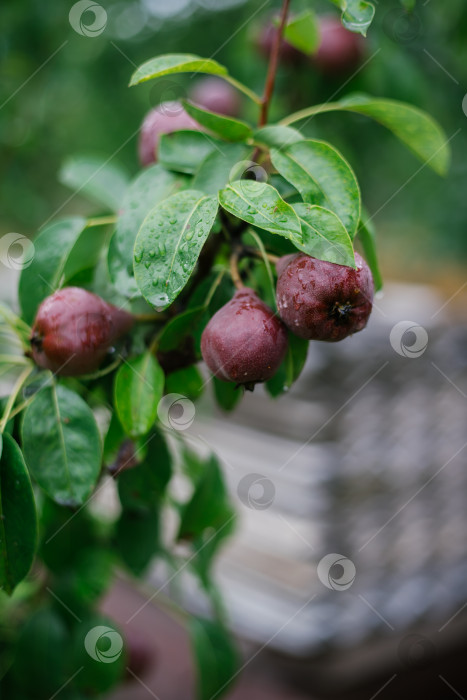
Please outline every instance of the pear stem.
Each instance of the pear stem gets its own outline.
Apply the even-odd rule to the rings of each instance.
[[[243,283],[239,272],[238,265],[240,254],[240,250],[235,250],[230,257],[230,274],[234,285],[238,290],[245,288]]]

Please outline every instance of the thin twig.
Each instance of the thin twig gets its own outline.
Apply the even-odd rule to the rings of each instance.
[[[281,13],[280,20],[271,50],[267,75],[258,126],[264,126],[267,122],[269,107],[274,88],[279,57],[284,29],[286,25],[288,12],[290,3],[290,0],[284,0]]]
[[[244,285],[241,279],[240,274],[238,269],[238,265],[241,249],[240,250],[236,250],[231,254],[230,259],[230,274],[234,285],[238,290],[244,288]]]

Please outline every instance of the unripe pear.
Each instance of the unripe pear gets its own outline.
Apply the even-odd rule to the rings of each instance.
[[[227,116],[238,116],[240,111],[241,103],[238,93],[233,87],[220,78],[213,77],[209,77],[201,80],[194,86],[190,93],[190,98],[194,103],[207,110]]]
[[[175,131],[188,129],[191,130],[202,130],[202,128],[184,109],[180,103],[176,102],[164,102],[149,112],[144,119],[140,130],[138,146],[139,159],[142,166],[147,166],[157,161],[157,147],[161,134],[171,133]]]
[[[278,278],[276,290],[276,300],[280,317],[294,334],[308,340],[338,341],[363,329],[366,325],[371,312],[374,293],[374,286],[371,272],[365,261],[359,254],[355,253],[357,269],[316,259],[305,254],[283,256],[277,263]]]
[[[95,294],[78,287],[64,287],[45,299],[40,305],[35,319],[31,338],[32,356],[37,365],[61,376],[76,376],[90,373],[96,370],[104,359],[112,344],[120,337],[129,331],[133,324],[134,320],[132,315],[106,302]]]
[[[270,379],[275,373],[284,359],[288,344],[287,331],[282,322],[266,304],[259,298],[254,290],[246,287],[237,290],[231,301],[216,312],[203,331],[201,342],[202,355],[209,368],[218,379],[245,385],[249,388],[256,383]]]

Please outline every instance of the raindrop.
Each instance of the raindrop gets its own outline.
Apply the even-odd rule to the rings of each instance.
[[[139,252],[135,252],[134,257],[134,259],[136,263],[140,263],[142,259],[143,255],[143,252],[141,251],[137,251]]]

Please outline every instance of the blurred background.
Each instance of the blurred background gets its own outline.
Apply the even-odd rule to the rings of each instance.
[[[281,64],[270,118],[272,122],[302,107],[359,92],[402,100],[423,108],[439,120],[452,144],[453,164],[444,180],[422,165],[383,128],[354,114],[331,114],[311,120],[304,129],[308,135],[332,141],[350,161],[360,181],[364,201],[376,226],[385,286],[366,332],[333,347],[313,343],[302,381],[275,404],[259,389],[229,418],[215,411],[210,397],[204,398],[189,434],[200,449],[218,452],[240,514],[238,531],[219,561],[218,574],[232,624],[245,653],[245,673],[231,698],[391,698],[397,696],[464,697],[467,686],[462,669],[467,643],[464,611],[467,591],[465,430],[467,414],[467,326],[465,322],[467,242],[467,161],[467,5],[465,0],[420,0],[410,13],[396,0],[379,0],[360,69],[353,77],[322,76],[309,58]],[[80,36],[69,24],[70,4],[57,0],[18,0],[1,5],[0,165],[1,231],[32,235],[54,215],[99,213],[95,205],[66,187],[66,161],[77,154],[110,160],[117,174],[137,173],[136,135],[146,111],[163,101],[188,95],[196,79],[189,76],[127,89],[133,68],[158,53],[187,52],[213,57],[254,90],[262,91],[267,62],[258,47],[260,33],[280,4],[271,0],[148,0],[103,3],[107,16],[106,29],[94,37]],[[189,697],[192,672],[187,642],[181,630],[154,606],[148,606],[133,627],[153,647],[155,660],[144,682],[116,692],[114,699],[158,697],[165,700]],[[103,605],[110,614],[125,623],[140,598],[124,580],[119,582]],[[189,576],[180,584],[188,606],[202,612],[204,603]],[[336,11],[326,0],[293,0],[294,13],[311,6],[322,14]],[[155,568],[147,585],[158,587],[165,574]],[[242,117],[255,120],[254,108],[245,102]],[[5,275],[4,293],[12,280]]]

